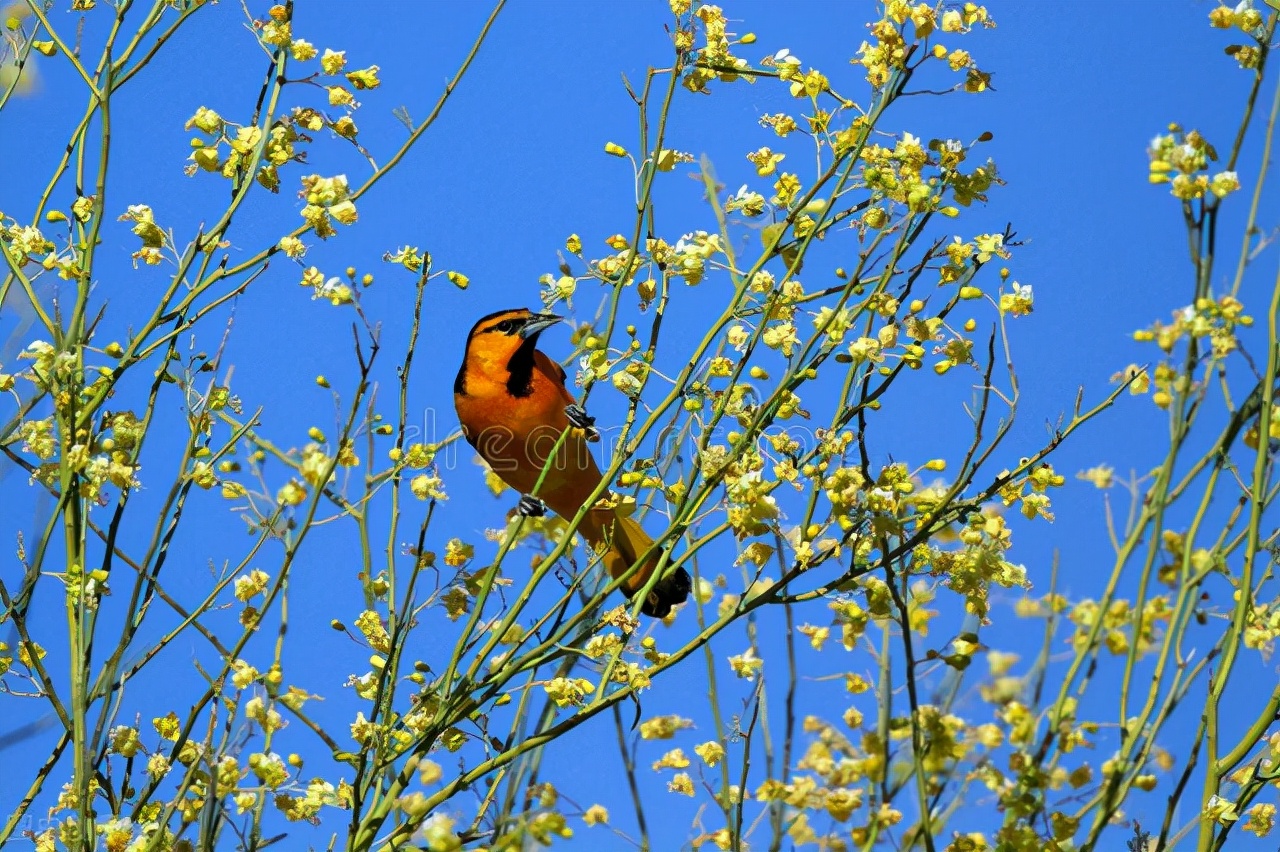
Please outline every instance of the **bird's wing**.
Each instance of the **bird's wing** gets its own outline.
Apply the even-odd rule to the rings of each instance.
[[[540,350],[534,350],[535,365],[543,374],[554,381],[567,405],[574,404],[576,400],[566,387],[566,372],[561,366]]]

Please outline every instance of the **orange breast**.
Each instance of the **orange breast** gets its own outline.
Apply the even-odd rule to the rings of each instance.
[[[547,358],[536,358],[531,391],[527,396],[512,397],[505,385],[478,377],[468,379],[466,395],[455,396],[455,406],[469,441],[497,474],[512,488],[524,494],[531,494],[561,435],[570,424],[563,410],[574,401],[556,375],[549,374]],[[571,518],[600,481],[601,475],[581,430],[572,429],[555,453],[537,495],[558,514]]]

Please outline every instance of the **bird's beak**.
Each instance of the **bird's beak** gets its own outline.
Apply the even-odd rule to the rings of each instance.
[[[535,336],[547,328],[561,321],[562,317],[551,314],[534,314],[528,319],[520,330],[519,333],[522,338],[527,339]]]

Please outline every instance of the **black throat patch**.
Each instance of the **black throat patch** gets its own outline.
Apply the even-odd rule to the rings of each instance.
[[[534,353],[537,338],[536,334],[525,339],[508,362],[507,367],[509,375],[506,385],[509,394],[514,397],[521,398],[529,396],[532,392],[532,378],[534,366]]]
[[[455,395],[466,396],[466,385],[465,381],[466,373],[466,363],[464,362],[456,376],[453,389]]]

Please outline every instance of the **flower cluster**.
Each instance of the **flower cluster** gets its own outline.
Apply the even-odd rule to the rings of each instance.
[[[51,271],[63,280],[78,281],[86,275],[81,267],[82,251],[69,239],[61,250],[37,225],[22,225],[0,211],[0,248],[7,256],[9,264],[32,279]],[[93,213],[95,198],[81,196],[72,207],[72,215],[77,222],[84,223]],[[68,221],[67,215],[61,211],[53,210],[46,214],[46,221],[54,224]]]
[[[1207,297],[1197,299],[1195,303],[1174,312],[1172,322],[1168,324],[1157,322],[1148,328],[1134,331],[1133,339],[1140,342],[1154,342],[1165,354],[1171,354],[1179,342],[1191,339],[1208,341],[1212,356],[1217,359],[1224,358],[1238,347],[1236,336],[1238,327],[1251,327],[1254,319],[1244,312],[1244,305],[1232,295],[1223,295],[1215,298]]]
[[[318,175],[302,177],[302,189],[298,195],[307,202],[300,213],[308,227],[323,240],[335,234],[334,222],[343,225],[353,225],[358,217],[355,205],[351,199],[346,176],[322,177]]]
[[[1140,614],[1135,612],[1129,601],[1115,598],[1103,609],[1095,601],[1087,599],[1073,603],[1066,616],[1076,628],[1069,641],[1078,650],[1086,646],[1093,630],[1099,629],[1103,645],[1110,653],[1117,655],[1128,654],[1132,647],[1141,656],[1156,649],[1156,641],[1160,638],[1159,625],[1170,620],[1172,614],[1168,597],[1159,594],[1143,602]]]
[[[682,24],[674,34],[677,50],[690,54],[689,69],[682,80],[682,85],[693,92],[708,93],[708,83],[715,81],[730,83],[742,78],[740,73],[750,68],[748,61],[732,54],[733,45],[750,45],[756,40],[753,34],[747,34],[737,38],[731,38],[723,11],[718,5],[697,4],[695,9],[692,0],[670,0],[672,10]],[[704,45],[695,49],[696,29],[701,29]]]
[[[381,84],[378,65],[348,70],[346,52],[326,48],[322,52],[309,42],[294,36],[289,6],[274,5],[265,19],[254,23],[261,43],[278,57],[276,61],[318,62],[319,70],[302,82],[324,90],[326,106],[343,110],[335,116],[316,106],[296,105],[267,125],[234,123],[206,105],[198,108],[184,126],[199,133],[191,139],[191,162],[185,173],[211,172],[231,181],[237,193],[249,178],[275,194],[281,185],[280,170],[288,164],[304,162],[314,134],[325,129],[359,148],[357,127],[351,113],[360,107],[352,92],[373,90]],[[323,240],[337,233],[334,224],[351,225],[358,217],[344,174],[328,177],[312,175],[301,178],[304,226]],[[286,236],[278,247],[290,257],[299,258],[307,249],[295,235]]]
[[[1212,10],[1209,14],[1210,25],[1215,28],[1227,30],[1233,29],[1238,30],[1253,40],[1253,44],[1244,45],[1236,44],[1228,46],[1224,52],[1235,59],[1242,69],[1256,69],[1260,66],[1266,47],[1265,15],[1254,6],[1253,0],[1242,0],[1235,7],[1220,5]]]
[[[1147,328],[1134,331],[1133,336],[1136,341],[1154,343],[1167,355],[1171,355],[1180,343],[1199,342],[1207,343],[1207,354],[1214,362],[1220,362],[1239,348],[1238,330],[1253,326],[1253,318],[1244,312],[1244,305],[1231,294],[1215,297],[1203,297],[1175,312],[1170,323],[1156,322]],[[1130,393],[1143,394],[1155,389],[1151,400],[1158,408],[1167,409],[1178,394],[1188,393],[1193,387],[1192,379],[1179,370],[1170,359],[1164,359],[1148,371],[1132,366],[1114,376],[1113,380],[1130,382]]]
[[[98,429],[82,428],[70,436],[59,433],[62,421],[59,416],[22,420],[15,431],[22,441],[21,449],[35,458],[33,480],[48,484],[57,482],[64,467],[73,477],[79,495],[90,504],[103,504],[106,500],[105,486],[112,485],[123,491],[138,487],[135,453],[141,438],[141,428],[135,413],[127,411],[104,414]],[[50,342],[36,340],[18,355],[19,359],[32,362],[29,368],[15,374],[0,373],[0,391],[13,391],[18,380],[28,382],[40,391],[50,394],[59,410],[65,411],[70,406],[93,398],[107,381],[110,371],[103,368],[93,382],[86,384],[82,381],[86,372],[76,351],[56,349]]]
[[[1241,188],[1238,176],[1235,171],[1221,171],[1209,174],[1209,164],[1218,160],[1217,151],[1197,130],[1184,131],[1178,124],[1170,124],[1168,133],[1156,137],[1148,147],[1149,165],[1149,182],[1153,184],[1170,184],[1171,195],[1185,202],[1198,199],[1219,200]]]
[[[124,214],[119,217],[121,221],[129,221],[135,223],[131,231],[142,240],[142,247],[132,255],[135,267],[140,259],[147,265],[158,265],[162,259],[161,250],[167,246],[172,247],[172,239],[155,221],[152,209],[146,205],[131,205]]]
[[[939,27],[944,34],[967,34],[974,26],[995,27],[985,7],[969,2],[957,9],[946,9],[938,20],[938,8],[927,3],[912,4],[906,0],[890,0],[885,4],[883,17],[870,26],[873,41],[864,41],[858,51],[857,63],[866,69],[866,81],[877,88],[887,85],[894,73],[905,69],[914,52],[916,42],[931,37]],[[946,61],[952,71],[965,71],[964,91],[975,93],[985,91],[989,84],[990,74],[980,71],[967,51],[959,50],[948,51],[942,44],[934,44],[931,54],[934,58]],[[909,42],[906,34],[908,24],[914,33]]]
[[[207,806],[223,799],[241,815],[267,802],[289,821],[317,822],[323,807],[350,809],[354,791],[344,780],[335,785],[320,778],[302,778],[302,758],[296,754],[284,756],[268,750],[245,750],[244,755],[214,754],[203,744],[188,738],[176,712],[153,718],[151,724],[156,736],[149,739],[137,726],[119,724],[108,731],[105,763],[127,774],[136,760],[151,783],[158,784],[175,771],[185,779],[170,802],[155,798],[133,811],[132,818],[114,818],[96,823],[95,829],[106,849],[135,852],[153,848],[181,848],[176,834],[160,817],[168,804],[183,826],[197,821]],[[80,802],[76,789],[69,783],[62,788],[48,814],[54,827],[32,836],[37,848],[53,850],[58,840],[69,849],[78,845],[80,826],[75,817]],[[240,705],[246,720],[257,727],[260,736],[268,736],[285,725],[273,701],[256,694]],[[234,662],[231,688],[225,697],[229,706],[236,707],[237,695],[260,677],[279,685],[282,673],[274,667],[264,675],[240,659]],[[278,702],[297,710],[310,695],[290,686],[281,693]],[[89,794],[96,800],[107,797],[95,780],[89,784]]]
[[[967,611],[986,621],[990,609],[989,590],[992,584],[1006,588],[1030,587],[1025,566],[1009,562],[1004,555],[1012,544],[1011,533],[1001,516],[990,510],[973,514],[958,534],[961,547],[952,550],[923,544],[913,554],[916,564],[943,578],[943,583],[953,591],[964,596]],[[1051,519],[1041,502],[1035,498],[1043,495],[1029,495],[1023,500],[1032,500],[1035,510]]]

